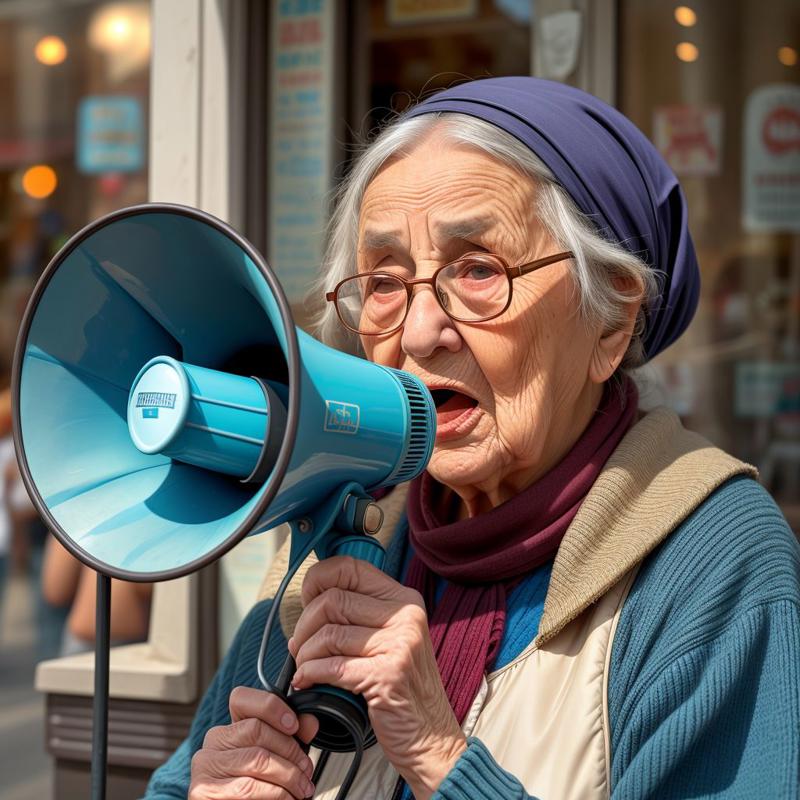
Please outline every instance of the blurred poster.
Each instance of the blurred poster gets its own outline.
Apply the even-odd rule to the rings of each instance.
[[[80,172],[87,174],[130,172],[137,172],[143,168],[145,132],[141,104],[138,98],[123,96],[97,96],[84,98],[79,105],[77,115],[77,165]]]
[[[721,108],[713,107],[682,105],[656,108],[654,112],[653,137],[655,145],[676,175],[707,176],[719,174],[721,166],[723,115]]]
[[[754,362],[741,362],[736,365],[735,390],[735,413],[742,417],[770,417],[789,414],[796,415],[800,412],[800,364],[784,362],[758,361]]]
[[[470,18],[476,15],[478,8],[477,0],[387,0],[387,16],[389,23],[394,25]]]
[[[748,231],[800,232],[800,86],[789,84],[775,84],[758,88],[747,99],[744,115],[743,224]]]
[[[281,0],[272,4],[272,35],[271,54],[269,186],[268,219],[268,261],[277,273],[291,304],[298,304],[307,292],[321,262],[324,245],[324,233],[328,215],[327,197],[332,182],[334,6],[333,0]]]

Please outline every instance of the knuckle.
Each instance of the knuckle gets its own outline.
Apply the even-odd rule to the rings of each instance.
[[[222,734],[223,728],[220,726],[216,726],[209,729],[204,736],[202,747],[214,749],[220,742],[223,737]],[[196,755],[202,751],[197,751]]]
[[[346,666],[346,662],[344,658],[340,656],[335,656],[332,660],[331,666],[333,674],[339,679],[343,679],[345,674]]]
[[[324,591],[320,597],[321,609],[326,620],[333,621],[340,621],[345,617],[347,598],[347,593],[339,587],[334,587]]]
[[[191,774],[194,776],[201,774],[204,770],[205,763],[207,759],[206,753],[202,749],[195,752],[191,760]]]
[[[254,798],[258,789],[258,781],[250,776],[236,777],[230,784],[231,798],[242,798],[246,800],[249,798]]]
[[[249,766],[258,774],[264,776],[268,776],[272,763],[272,756],[271,752],[263,748],[254,748],[249,749],[248,756]]]
[[[335,652],[340,649],[342,636],[341,631],[341,626],[333,624],[326,624],[323,628],[321,632],[323,642],[331,652]]]
[[[243,696],[246,692],[245,687],[241,686],[236,686],[230,691],[229,699],[231,703],[241,702]]]
[[[416,626],[427,625],[427,614],[425,608],[423,597],[415,590],[411,590],[419,597],[419,603],[415,602],[416,598],[410,598],[409,602],[403,606],[402,613],[405,620]]]
[[[248,693],[247,687],[242,686],[236,686],[231,691],[229,695],[229,707],[232,718],[234,715],[235,717],[234,710],[242,706],[245,702],[245,698]]]
[[[276,723],[280,718],[284,710],[282,701],[274,694],[265,692],[264,706],[265,718],[272,724]]]
[[[262,723],[257,718],[247,718],[238,722],[237,738],[240,742],[252,745],[258,744],[260,736]]]

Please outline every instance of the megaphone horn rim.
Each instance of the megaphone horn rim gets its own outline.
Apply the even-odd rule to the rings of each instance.
[[[298,337],[288,300],[276,276],[263,257],[249,241],[223,221],[205,211],[174,203],[154,202],[131,206],[111,212],[88,224],[71,237],[47,264],[36,284],[24,312],[16,342],[12,364],[12,433],[16,456],[23,482],[37,512],[46,522],[48,528],[63,546],[82,563],[103,574],[126,581],[151,583],[183,577],[213,563],[241,541],[256,525],[277,494],[290,463],[299,425],[301,372]],[[267,486],[251,512],[235,531],[220,544],[202,556],[176,568],[154,572],[134,572],[110,565],[97,559],[74,542],[54,518],[39,493],[31,474],[23,446],[20,413],[21,373],[30,329],[38,306],[53,276],[59,267],[86,238],[107,225],[131,217],[156,213],[175,214],[205,223],[230,239],[245,252],[262,274],[276,302],[285,333],[287,370],[289,381],[285,434]]]

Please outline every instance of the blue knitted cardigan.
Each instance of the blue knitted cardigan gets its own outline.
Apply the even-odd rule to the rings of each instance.
[[[671,535],[644,560],[622,610],[612,647],[608,697],[610,723],[612,800],[653,798],[800,799],[800,546],[770,496],[750,477],[735,477],[711,494]],[[190,761],[211,726],[229,724],[228,695],[235,685],[259,686],[255,663],[269,600],[256,604],[241,625],[234,642],[200,704],[188,737],[151,779],[146,799],[186,798],[190,781]],[[501,768],[478,738],[470,738],[468,748],[435,793],[434,800],[522,800],[530,797],[516,778]],[[549,563],[532,574],[509,598],[508,620],[498,664],[510,662],[536,635],[550,572]],[[389,550],[387,572],[399,576],[407,557],[407,540],[400,529]],[[286,640],[277,625],[268,651],[267,670],[275,675],[286,657]]]

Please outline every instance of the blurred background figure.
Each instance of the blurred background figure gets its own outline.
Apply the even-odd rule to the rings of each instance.
[[[59,655],[67,656],[93,649],[95,636],[95,612],[96,572],[81,564],[51,535],[46,542],[40,590],[44,604],[52,609],[63,609],[66,613],[66,622],[60,640]],[[111,633],[112,646],[142,641],[147,636],[152,587],[148,584],[138,584],[113,580],[112,584]]]

